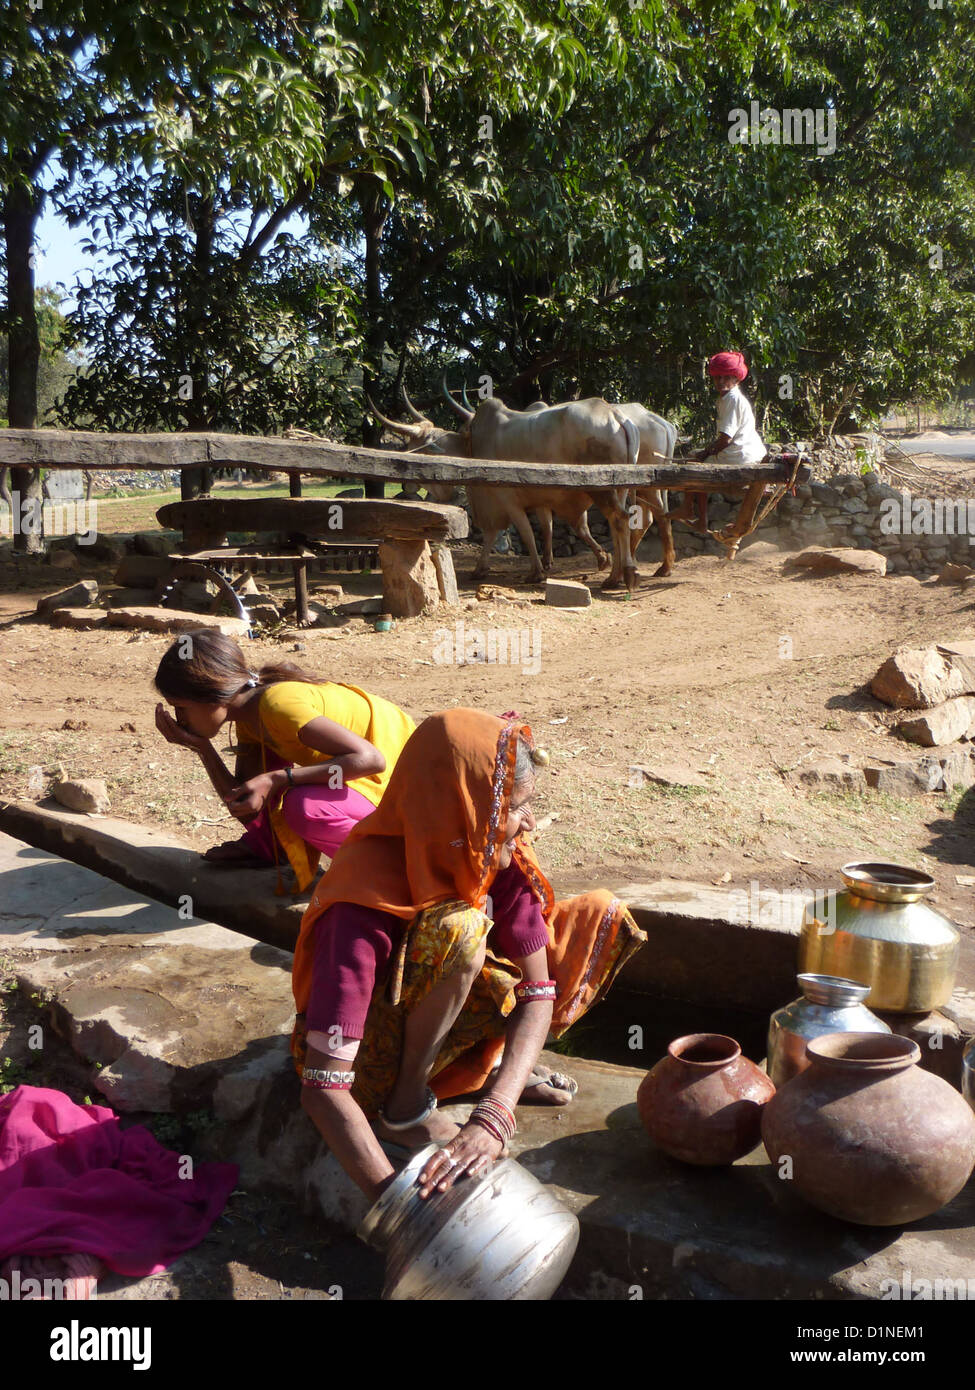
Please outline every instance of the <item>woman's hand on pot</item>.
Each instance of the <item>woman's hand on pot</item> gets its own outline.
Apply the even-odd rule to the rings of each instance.
[[[160,702],[155,708],[155,723],[157,728],[167,741],[175,745],[189,748],[195,751],[201,751],[209,745],[210,739],[198,735],[180,725],[166,710]]]
[[[235,787],[224,799],[232,815],[243,821],[251,820],[260,812],[277,784],[277,780],[272,773],[262,773]]]
[[[460,1177],[478,1177],[488,1170],[502,1153],[504,1144],[481,1125],[468,1122],[450,1142],[432,1156],[419,1176],[420,1198],[427,1198],[434,1190],[445,1191]]]

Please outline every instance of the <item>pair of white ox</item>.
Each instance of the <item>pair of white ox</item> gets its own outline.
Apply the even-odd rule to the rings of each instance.
[[[444,399],[464,423],[458,431],[443,430],[419,412],[402,392],[413,423],[392,421],[369,402],[374,412],[387,428],[411,442],[411,450],[479,459],[562,464],[642,464],[650,466],[672,458],[678,433],[670,423],[637,403],[613,405],[598,397],[549,406],[540,401],[519,412],[492,397],[470,410],[456,401],[443,384]],[[657,521],[664,557],[656,576],[671,574],[675,556],[666,492],[649,487],[635,490],[635,505],[628,507],[628,490],[467,484],[466,489],[474,521],[485,537],[474,577],[484,577],[497,535],[513,523],[531,560],[530,582],[541,582],[543,570],[552,568],[552,514],[566,521],[594,554],[602,570],[610,561],[589,532],[587,510],[595,504],[609,522],[613,543],[613,566],[603,588],[637,587],[636,550],[650,524]],[[450,501],[455,491],[451,484],[426,484],[428,493],[438,501]],[[527,512],[539,514],[544,554],[540,560]]]

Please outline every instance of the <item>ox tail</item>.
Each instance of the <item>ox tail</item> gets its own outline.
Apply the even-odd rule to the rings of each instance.
[[[627,417],[617,413],[617,418],[623,427],[627,442],[627,463],[633,465],[638,464],[641,445],[641,437],[638,427]]]

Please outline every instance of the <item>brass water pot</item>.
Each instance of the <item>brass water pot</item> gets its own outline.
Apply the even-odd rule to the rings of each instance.
[[[872,986],[867,1003],[871,1009],[903,1013],[923,1013],[947,1003],[955,983],[960,935],[947,918],[920,900],[935,886],[932,877],[908,867],[886,863],[849,863],[841,871],[846,890],[818,897],[806,905],[800,941],[799,968],[802,972],[841,976]]]

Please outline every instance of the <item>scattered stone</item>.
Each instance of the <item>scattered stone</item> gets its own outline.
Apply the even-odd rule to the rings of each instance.
[[[89,541],[82,541],[76,538],[79,554],[100,562],[109,562],[121,560],[125,552],[124,542],[115,536],[99,533]]]
[[[127,721],[120,725],[120,731],[123,732],[136,733],[137,731],[136,727],[131,721]]]
[[[110,608],[138,606],[152,606],[157,592],[155,588],[131,588],[127,587],[118,589],[107,597],[107,603]]]
[[[334,606],[336,614],[346,616],[363,616],[376,615],[383,611],[383,601],[381,597],[367,597],[344,601]]]
[[[433,544],[430,549],[437,575],[441,601],[451,606],[459,604],[459,594],[452,556],[449,548],[441,544]]]
[[[805,568],[816,574],[825,574],[846,572],[887,575],[887,562],[884,556],[875,551],[844,547],[832,549],[814,548],[804,550],[786,560],[784,568]]]
[[[592,596],[588,586],[580,582],[550,578],[545,581],[545,601],[547,605],[562,608],[575,609],[586,608],[592,605]]]
[[[48,562],[52,568],[68,571],[76,571],[81,567],[78,558],[75,552],[65,549],[58,549],[49,551]]]
[[[515,590],[488,583],[478,585],[476,592],[476,598],[478,602],[504,601],[511,602],[524,602],[524,597]]]
[[[133,538],[133,549],[135,553],[145,556],[158,556],[165,557],[173,550],[178,542],[171,536],[163,532],[153,532],[149,533],[136,533]]]
[[[334,495],[338,498],[364,498],[365,494],[364,487],[352,487],[342,490]]]
[[[867,786],[876,791],[898,797],[922,796],[939,789],[943,783],[943,771],[935,759],[922,759],[917,762],[907,761],[882,761],[864,768],[863,773]]]
[[[637,764],[630,766],[631,784],[634,785],[634,776],[638,774],[643,781],[666,787],[706,789],[712,785],[706,778],[688,767],[679,764],[657,763],[652,767]]]
[[[943,648],[916,649],[904,647],[897,650],[881,667],[871,681],[871,692],[879,699],[896,708],[907,709],[927,709],[936,707],[946,701],[975,691],[975,666],[969,668],[962,654]]]
[[[94,605],[98,596],[98,586],[95,580],[85,579],[69,587],[43,597],[37,601],[36,610],[39,614],[50,613],[57,609],[71,609]]]
[[[91,728],[87,720],[77,720],[72,718],[68,718],[63,721],[61,728],[64,731],[83,731]]]
[[[158,582],[169,577],[174,564],[163,556],[131,554],[122,558],[113,575],[114,582],[120,586],[142,588],[155,587]]]
[[[282,620],[282,614],[275,604],[267,599],[257,601],[247,602],[245,606],[252,623],[264,626],[272,626]]]
[[[56,780],[51,789],[51,793],[55,800],[70,810],[82,813],[106,813],[110,808],[110,800],[105,782],[99,779]]]
[[[845,757],[835,756],[818,759],[797,773],[797,780],[805,785],[815,787],[839,787],[845,789],[862,787],[864,780],[863,770],[853,764]]]
[[[896,726],[899,732],[910,741],[928,747],[950,744],[966,734],[975,719],[975,697],[964,695],[947,701],[915,718],[902,720]]]
[[[965,565],[949,562],[943,567],[938,576],[938,582],[944,584],[963,584],[968,580],[975,577],[975,569]]]
[[[101,608],[73,608],[59,608],[52,611],[50,617],[51,626],[59,628],[68,628],[76,630],[86,630],[107,625],[108,611]]]
[[[261,594],[263,592],[255,580],[252,572],[248,570],[236,578],[232,580],[232,586],[237,593],[243,597]]]

